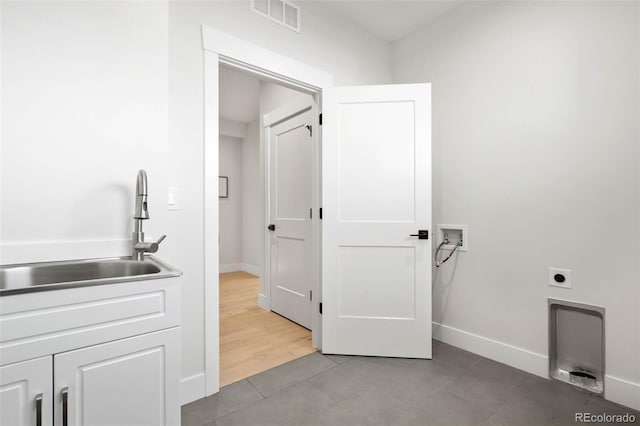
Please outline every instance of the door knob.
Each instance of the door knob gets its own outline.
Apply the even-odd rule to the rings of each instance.
[[[428,230],[420,230],[419,229],[418,234],[410,234],[410,236],[415,236],[419,238],[417,239],[428,239]]]
[[[271,224],[267,226],[267,229],[271,231],[275,231],[276,227],[275,228],[275,224]]]

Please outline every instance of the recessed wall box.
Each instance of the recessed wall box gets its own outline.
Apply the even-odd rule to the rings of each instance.
[[[436,244],[439,245],[444,241],[445,237],[449,240],[449,244],[444,244],[441,249],[449,250],[453,250],[460,241],[462,241],[462,245],[456,250],[461,251],[467,251],[469,246],[468,243],[469,238],[468,235],[468,229],[467,225],[436,224]]]
[[[549,378],[565,382],[598,395],[603,395],[604,391],[605,363],[605,328],[604,323],[605,309],[601,307],[555,299],[548,299],[549,313]]]

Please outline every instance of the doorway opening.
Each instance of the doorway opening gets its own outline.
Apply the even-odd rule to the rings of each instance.
[[[203,386],[205,397],[218,392],[220,387],[219,295],[219,169],[219,65],[223,64],[234,68],[313,96],[314,125],[319,125],[321,94],[325,88],[333,86],[333,76],[323,71],[225,33],[202,25],[202,40],[204,52],[204,140],[203,148],[204,170],[204,290],[204,354],[205,370],[203,375],[197,375],[183,380],[184,400],[193,400]],[[318,216],[314,216],[313,223],[314,246],[313,261],[313,284],[312,343],[315,348],[320,348],[322,340],[321,293],[321,275],[320,246],[321,226]],[[313,137],[315,158],[313,166],[313,212],[319,212],[321,201],[320,131],[316,131]]]
[[[311,95],[291,89],[244,71],[220,64],[219,71],[219,277],[220,363],[220,386],[224,386],[314,352],[311,331],[312,327],[313,241],[312,217],[313,213],[313,99]]]
[[[422,235],[428,236],[431,220],[430,143],[430,84],[333,87],[333,77],[325,72],[219,31],[203,26],[204,68],[204,236],[205,374],[189,378],[188,386],[193,388],[205,378],[205,397],[219,391],[219,222],[218,187],[219,123],[219,65],[223,64],[313,96],[312,114],[313,126],[312,240],[312,345],[326,353],[417,358],[431,358],[431,279],[430,270],[431,246]],[[395,149],[389,150],[391,140]]]

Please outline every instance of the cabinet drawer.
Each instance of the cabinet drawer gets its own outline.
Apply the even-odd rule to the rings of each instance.
[[[161,279],[122,283],[100,286],[74,288],[6,296],[0,298],[0,365],[53,353],[57,353],[176,326],[180,324],[180,297],[179,278]]]

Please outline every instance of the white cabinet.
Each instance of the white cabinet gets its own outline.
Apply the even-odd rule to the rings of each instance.
[[[180,372],[179,281],[177,277],[84,288],[76,288],[0,297],[0,426],[79,426],[180,425],[179,376]]]
[[[179,424],[179,397],[177,384],[179,379],[179,328],[170,329],[68,352],[54,356],[55,398],[55,407],[61,409],[55,411],[55,426],[74,425],[108,426],[119,425],[136,425],[140,426],[175,425]],[[67,423],[62,421],[66,411]]]
[[[0,425],[4,426],[39,425],[51,425],[53,418],[53,400],[52,396],[53,374],[52,358],[49,356],[39,358],[0,367]]]

